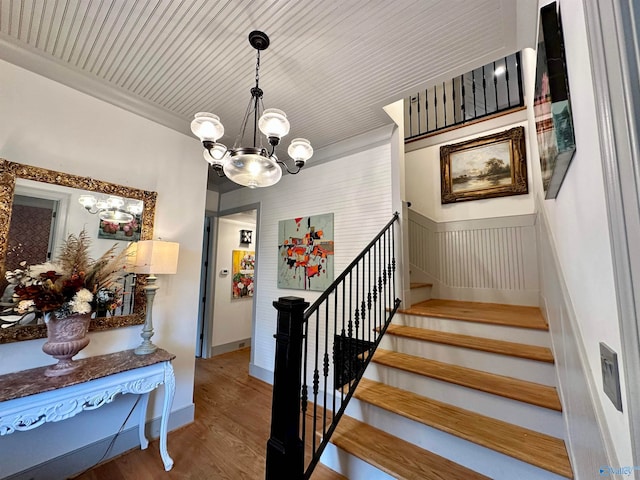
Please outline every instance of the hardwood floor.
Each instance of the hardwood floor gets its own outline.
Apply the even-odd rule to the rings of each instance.
[[[264,479],[266,443],[269,437],[272,393],[271,386],[248,375],[249,348],[208,359],[196,359],[195,389],[194,393],[195,409],[195,423],[169,433],[168,450],[175,463],[171,472],[164,472],[158,449],[158,440],[153,441],[146,450],[134,449],[79,476],[75,480],[154,480],[160,478],[172,479],[223,480]],[[312,476],[313,480],[332,480],[346,478],[319,464]]]

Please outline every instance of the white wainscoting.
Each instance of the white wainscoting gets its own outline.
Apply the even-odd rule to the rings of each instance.
[[[428,281],[434,284],[433,297],[451,299],[537,306],[539,298],[536,236],[535,231],[535,214],[438,223],[414,211],[409,209],[409,254],[413,281]]]

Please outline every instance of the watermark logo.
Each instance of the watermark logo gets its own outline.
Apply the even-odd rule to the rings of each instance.
[[[627,466],[619,467],[603,466],[599,468],[599,473],[601,477],[611,477],[616,475],[631,476],[635,470],[640,470],[640,466]]]

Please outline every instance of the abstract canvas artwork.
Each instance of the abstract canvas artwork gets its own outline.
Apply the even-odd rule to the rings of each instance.
[[[333,214],[323,214],[280,221],[278,239],[279,243],[278,262],[278,288],[282,288],[321,291],[325,290],[334,281],[334,237]]]
[[[232,298],[235,299],[246,297],[252,297],[254,292],[254,279],[255,257],[255,251],[237,250],[232,250]]]

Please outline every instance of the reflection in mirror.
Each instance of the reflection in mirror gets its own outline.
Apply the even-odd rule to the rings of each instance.
[[[44,337],[47,333],[41,317],[33,313],[20,314],[12,309],[12,286],[5,280],[5,272],[20,268],[21,264],[34,265],[55,259],[58,248],[69,235],[85,230],[91,239],[91,256],[97,258],[116,242],[123,249],[132,241],[152,238],[153,220],[156,194],[96,180],[0,160],[0,343]],[[123,301],[114,309],[97,311],[90,328],[99,330],[142,323],[144,319],[145,298],[142,289],[147,277],[130,274],[124,278],[121,286],[124,292]]]

